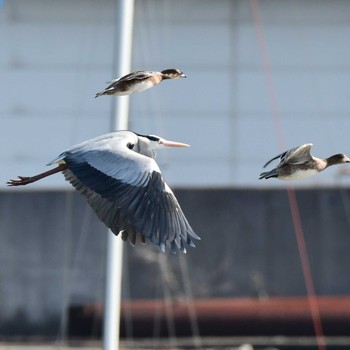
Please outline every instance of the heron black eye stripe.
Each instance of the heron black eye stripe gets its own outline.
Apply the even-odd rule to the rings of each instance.
[[[160,138],[155,136],[150,135],[146,135],[148,136],[144,136],[146,137],[150,140],[153,141],[157,141],[155,142],[160,141]]]

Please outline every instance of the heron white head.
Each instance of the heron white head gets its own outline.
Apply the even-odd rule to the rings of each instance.
[[[150,156],[151,153],[154,158],[155,156],[155,151],[159,149],[163,149],[169,147],[188,147],[191,145],[183,143],[180,142],[167,140],[158,136],[154,135],[145,135],[137,134],[138,138],[139,148],[139,152],[145,155]]]

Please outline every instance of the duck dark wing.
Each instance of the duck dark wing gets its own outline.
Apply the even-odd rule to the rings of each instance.
[[[277,159],[283,159],[285,156],[287,152],[288,151],[286,151],[282,153],[269,160],[268,162],[264,164],[263,168],[267,167],[271,162]]]
[[[126,76],[125,76],[123,80],[143,80],[148,78],[159,72],[149,71],[138,71],[133,73],[132,73]]]
[[[84,196],[101,221],[117,235],[121,231],[123,239],[128,239],[130,243],[135,244],[136,236],[140,236],[143,242],[145,237],[157,245],[164,251],[167,243],[170,244],[171,250],[175,252],[177,247],[185,252],[185,245],[194,246],[192,239],[199,239],[190,226],[183,213],[173,193],[164,181],[155,160],[131,151],[126,154],[118,154],[109,150],[90,150],[90,151],[70,153],[66,152],[64,160],[69,168],[63,172],[66,179]]]
[[[312,159],[312,157],[310,153],[310,150],[312,146],[311,142],[310,144],[305,144],[301,146],[296,147],[282,153],[269,160],[263,167],[267,167],[271,162],[277,159],[280,159],[278,166],[280,166],[287,163],[294,164],[300,164]]]
[[[111,87],[114,83],[123,82],[127,82],[135,80],[143,80],[148,78],[158,72],[148,71],[137,71],[128,74],[120,78],[107,82],[111,84]]]
[[[309,144],[305,144],[298,147],[296,147],[286,152],[285,156],[281,159],[281,164],[287,163],[292,164],[302,164],[313,159],[310,152],[312,145],[310,142]]]

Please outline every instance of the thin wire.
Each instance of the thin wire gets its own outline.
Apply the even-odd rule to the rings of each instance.
[[[69,325],[69,311],[68,313],[69,306],[72,283],[70,268],[72,253],[72,242],[71,242],[73,202],[72,192],[67,192],[65,195],[65,203],[64,207],[65,211],[64,216],[64,251],[63,262],[62,289],[61,314],[59,327],[57,331],[57,335],[56,340],[58,347],[60,348],[63,342],[67,340],[67,336]]]
[[[308,78],[312,87],[308,92],[313,101],[313,106],[315,109],[315,114],[319,116],[323,116],[326,109],[325,106],[325,101],[320,90],[321,85],[319,82],[320,74],[318,74],[316,65],[314,59],[314,57],[311,53],[310,45],[308,45],[308,39],[304,32],[302,23],[298,23],[298,18],[295,18],[294,27],[299,29],[298,30],[300,34],[298,43],[300,44],[301,50],[303,54],[303,60],[305,61],[308,68]],[[300,17],[300,15],[303,11],[303,7],[299,0],[293,2],[296,14],[296,17]],[[327,125],[326,127],[332,130],[336,127],[334,122],[335,118],[326,118]],[[327,133],[328,141],[334,147],[334,133],[330,132]]]
[[[161,307],[160,303],[156,303],[156,305],[153,317],[153,336],[152,334],[154,348],[158,348],[160,343],[159,341],[160,337],[161,325]],[[155,293],[156,298],[158,298],[161,293],[161,289],[162,283],[161,278],[157,278],[156,280]]]
[[[293,189],[289,188],[287,190],[289,199],[293,222],[295,230],[297,243],[302,266],[303,268],[304,277],[308,296],[308,300],[310,309],[312,316],[315,332],[317,339],[318,349],[326,349],[325,342],[321,320],[319,308],[316,297],[314,287],[306,245],[304,237],[302,225],[295,192]]]
[[[83,30],[79,32],[79,47],[76,49],[81,53],[79,57],[79,67],[76,71],[76,78],[73,82],[75,87],[74,92],[75,95],[71,105],[72,114],[70,132],[70,143],[76,142],[77,139],[81,130],[80,125],[85,125],[86,121],[90,117],[86,96],[84,93],[88,90],[84,88],[88,85],[88,80],[91,79],[91,68],[97,55],[96,46],[102,35],[98,19],[95,19],[95,21],[90,23],[91,30]],[[98,5],[101,10],[102,6],[107,7],[109,5],[102,2]]]
[[[71,268],[71,281],[79,281],[79,262],[80,264],[83,257],[85,251],[86,253],[86,248],[89,237],[89,229],[91,226],[91,221],[95,219],[94,214],[90,207],[86,205],[83,213],[81,217],[80,227],[79,231],[74,233],[77,238],[76,248],[72,257]],[[98,312],[94,312],[93,315],[92,325],[92,329],[90,335],[91,339],[95,338],[98,333],[98,330],[100,319]],[[104,295],[104,284],[99,283],[95,290],[95,294],[98,299],[102,299]],[[100,258],[100,265],[98,271],[100,271],[100,275],[104,274],[105,268],[105,260]]]
[[[192,290],[190,277],[188,265],[187,255],[183,255],[179,257],[179,261],[185,292],[188,311],[190,322],[192,333],[193,346],[197,349],[202,349],[203,347],[202,340],[200,334],[198,319],[196,308],[194,304],[193,292]]]
[[[128,253],[128,249],[126,246],[123,250],[123,263],[124,271],[123,269],[122,290],[122,294],[127,300],[131,301],[130,276],[130,271],[128,261],[129,260]],[[125,308],[123,312],[124,316],[125,338],[126,339],[125,344],[127,348],[132,348],[134,343],[133,317],[132,312],[129,308]]]
[[[264,35],[263,27],[260,16],[260,11],[259,7],[258,0],[251,0],[250,2],[254,21],[256,29],[256,33],[261,54],[262,63],[268,90],[268,94],[273,117],[275,125],[278,142],[279,147],[281,152],[285,150],[285,139],[279,111],[278,106],[272,75],[269,59],[269,56]]]
[[[141,59],[140,60],[143,64],[152,62],[151,58],[161,57],[165,58],[163,52],[168,43],[169,30],[167,26],[172,17],[171,17],[173,5],[171,1],[166,1],[156,5],[149,3],[137,3],[142,7],[142,11],[138,7],[138,13],[139,26],[143,25],[141,31],[136,29],[137,34],[141,37],[139,50]],[[171,272],[169,268],[169,257],[160,252],[159,257],[159,265],[161,272],[162,279],[161,286],[163,290],[163,299],[165,307],[166,318],[169,336],[169,345],[174,348],[177,345],[176,340],[176,332],[172,301],[174,298],[171,292],[172,279],[171,278]],[[187,260],[180,259],[181,277],[183,281],[187,302],[188,311],[192,332],[194,348],[202,348],[198,321],[194,304],[190,282],[188,275],[188,271]],[[165,122],[155,93],[149,93],[149,97],[147,100],[147,106],[149,113],[152,117],[151,122],[156,128],[159,134],[163,134],[165,129]],[[160,332],[160,326],[159,322],[160,310],[155,308],[153,338]],[[152,38],[152,21],[156,16],[158,25],[162,27],[162,31],[156,31]],[[169,162],[170,154],[163,154],[161,159],[163,164]],[[140,120],[141,125],[149,127],[149,123],[143,120]],[[151,67],[151,69],[159,70],[167,68],[163,66],[161,67]],[[158,16],[149,15],[155,12]],[[142,44],[147,42],[149,45]]]
[[[73,223],[74,195],[73,191],[70,191],[65,194],[65,213],[64,217],[65,229],[65,253],[63,258],[64,262],[64,270],[62,279],[63,281],[62,311],[61,318],[56,340],[58,344],[67,341],[67,337],[69,328],[69,316],[68,311],[71,299],[72,281],[79,279],[74,277],[77,271],[79,261],[83,255],[86,245],[87,236],[88,230],[93,213],[91,209],[86,205],[82,218],[79,232],[75,232],[78,239],[76,248],[73,250],[72,243]],[[96,313],[94,316],[94,322],[98,322]],[[102,290],[98,294],[102,296]],[[100,290],[103,289],[101,285]]]
[[[314,284],[310,267],[299,210],[297,201],[294,189],[288,187],[287,189],[288,197],[295,234],[301,263],[307,292],[308,301],[313,323],[317,345],[319,350],[325,350],[326,347],[319,308],[315,294]],[[260,12],[258,0],[250,0],[251,9],[256,29],[257,36],[263,64],[263,68],[268,88],[268,94],[276,129],[276,133],[281,151],[285,150],[283,129],[281,124],[281,120],[272,77],[272,73],[262,23],[260,16]]]
[[[170,290],[169,283],[164,283],[167,274],[169,274],[169,267],[167,259],[168,259],[167,255],[162,252],[159,252],[158,256],[158,260],[160,271],[160,275],[162,276],[163,284],[162,282],[163,294],[163,299],[165,307],[165,311],[167,324],[169,336],[169,346],[174,349],[177,345],[176,332],[174,317],[171,292]]]

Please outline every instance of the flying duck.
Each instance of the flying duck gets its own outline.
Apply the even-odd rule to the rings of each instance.
[[[291,149],[282,153],[268,161],[264,166],[264,168],[274,160],[281,159],[276,168],[275,168],[270,171],[261,173],[259,179],[277,178],[283,180],[292,180],[306,178],[315,175],[330,166],[345,163],[349,163],[350,159],[346,155],[339,153],[324,159],[313,157],[310,152],[313,143],[308,143]]]
[[[135,93],[142,92],[157,85],[162,81],[168,79],[186,78],[186,75],[178,69],[167,69],[160,72],[154,71],[137,71],[129,74],[117,79],[107,82],[111,84],[107,88],[100,92],[96,93],[95,98],[104,95],[113,95],[117,96],[128,95]]]

